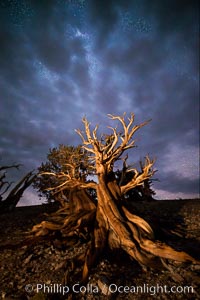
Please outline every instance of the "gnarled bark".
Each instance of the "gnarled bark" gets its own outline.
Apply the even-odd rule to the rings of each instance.
[[[33,232],[39,235],[48,233],[53,230],[59,230],[65,237],[74,236],[87,236],[84,241],[88,242],[88,247],[85,254],[77,258],[78,262],[83,264],[82,277],[83,282],[87,279],[90,269],[107,247],[119,249],[123,249],[131,258],[136,260],[143,267],[157,267],[166,266],[165,260],[189,261],[193,263],[199,263],[193,258],[184,252],[177,251],[165,244],[155,240],[153,231],[151,227],[145,220],[138,216],[131,213],[127,205],[125,205],[125,194],[134,187],[144,186],[145,181],[152,177],[155,172],[153,168],[154,161],[147,157],[141,167],[140,173],[136,168],[124,168],[124,172],[132,172],[133,175],[127,183],[122,180],[116,180],[113,169],[116,161],[120,159],[122,155],[125,151],[134,147],[135,141],[131,139],[136,131],[148,123],[148,122],[133,126],[134,116],[132,113],[127,123],[124,114],[122,117],[109,115],[112,120],[117,120],[123,129],[123,132],[117,132],[116,128],[111,128],[112,134],[109,136],[99,138],[97,135],[98,126],[91,132],[89,123],[84,117],[83,121],[85,129],[84,133],[79,130],[76,132],[81,136],[83,143],[83,148],[91,154],[90,159],[92,164],[95,165],[98,182],[87,182],[84,176],[78,178],[73,176],[76,173],[72,171],[75,165],[70,164],[70,172],[57,174],[49,172],[43,174],[60,178],[60,184],[50,188],[55,194],[67,189],[69,190],[69,202],[67,203],[64,217],[60,213],[56,224],[52,222],[43,222],[33,228]],[[97,202],[93,201],[87,192],[89,188],[96,189],[97,197]],[[57,220],[53,215],[52,221]]]

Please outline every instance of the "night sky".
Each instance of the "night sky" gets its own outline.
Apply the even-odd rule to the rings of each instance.
[[[137,148],[133,150],[130,162],[136,162],[147,154],[157,159],[155,167],[158,171],[155,176],[159,181],[154,183],[157,199],[167,199],[199,197],[199,43],[199,21],[197,1],[155,0],[149,1],[135,0],[64,0],[46,1],[0,0],[0,150],[1,164],[22,163],[21,171],[12,173],[16,180],[29,171],[36,168],[45,161],[49,148],[56,147],[60,144],[77,145],[81,142],[80,137],[74,132],[74,128],[82,128],[81,118],[85,115],[92,124],[100,124],[100,130],[104,131],[106,125],[112,125],[105,115],[135,112],[136,124],[152,118],[150,123],[137,133]],[[37,194],[29,188],[21,202],[23,204],[37,204]]]

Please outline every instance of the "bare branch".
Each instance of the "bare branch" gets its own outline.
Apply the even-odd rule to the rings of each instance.
[[[112,134],[113,140],[111,144],[106,147],[108,147],[108,151],[107,149],[105,149],[105,153],[106,151],[108,156],[111,152],[112,153],[113,150],[116,146],[118,142],[119,133],[118,135],[116,129],[117,128],[107,127],[110,128],[113,132],[113,136]]]
[[[2,196],[8,191],[11,186],[12,186],[13,182],[10,182],[10,183],[7,181],[2,181],[0,185],[0,192],[1,190],[0,196]]]
[[[121,124],[123,128],[123,134],[120,135],[121,143],[118,147],[115,148],[115,147],[117,143],[116,142],[113,148],[112,146],[113,151],[110,154],[107,160],[109,160],[109,163],[111,163],[111,161],[115,161],[121,156],[124,151],[134,147],[135,141],[136,140],[131,140],[136,131],[142,127],[149,123],[150,120],[144,122],[138,125],[132,126],[134,121],[134,115],[132,112],[130,118],[128,118],[129,123],[126,126],[125,116],[126,114],[124,113],[122,117],[109,114],[109,118],[113,120],[118,120]]]
[[[31,172],[27,173],[15,186],[10,192],[8,196],[8,198],[11,197],[20,191],[27,189],[25,188],[27,187],[32,183],[36,175],[35,176],[32,170]]]
[[[72,175],[62,172],[58,173],[50,172],[43,172],[38,175],[44,176],[42,175],[49,175],[55,177],[59,183],[52,187],[48,187],[43,190],[49,191],[53,191],[54,193],[52,194],[55,194],[64,190],[67,190],[76,188],[87,189],[92,188],[96,189],[97,184],[94,182],[84,182],[81,177],[79,179],[74,176],[75,172],[73,169]]]
[[[156,160],[151,160],[148,156],[145,158],[145,162],[143,166],[142,167],[142,172],[140,173],[136,170],[138,169],[131,169],[128,171],[133,171],[134,173],[134,175],[131,181],[127,183],[127,184],[120,187],[122,194],[124,194],[128,192],[131,189],[137,186],[142,185],[144,181],[152,177],[156,171],[157,170],[153,170],[152,168],[155,161]]]
[[[84,189],[91,189],[89,188],[95,189],[97,188],[97,184],[94,182],[83,182],[80,180],[74,179],[70,179],[72,180],[67,180],[56,186],[54,187],[44,189],[48,191],[53,191],[53,194],[55,194],[62,191],[71,189],[71,190],[76,188],[79,189],[79,188]]]
[[[0,167],[0,171],[12,168],[20,169],[18,168],[23,165],[19,164],[15,164],[17,165],[13,164],[15,165],[1,166]]]
[[[116,120],[122,125],[123,131],[118,133],[117,128],[111,127],[107,127],[112,130],[112,134],[107,136],[107,138],[100,139],[99,140],[97,136],[98,124],[92,132],[90,128],[90,124],[85,117],[82,119],[85,129],[85,133],[78,129],[76,131],[82,139],[83,144],[82,148],[95,155],[94,156],[95,161],[96,159],[96,164],[107,165],[108,169],[112,168],[114,162],[120,158],[124,151],[134,147],[135,143],[135,140],[132,140],[134,133],[139,129],[148,123],[150,121],[147,121],[138,125],[133,126],[134,120],[134,115],[132,112],[130,118],[126,118],[128,119],[128,125],[125,119],[126,114],[125,113],[121,116],[117,116],[110,114],[107,116],[112,120]]]

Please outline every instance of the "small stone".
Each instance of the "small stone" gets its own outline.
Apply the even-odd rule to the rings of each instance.
[[[98,283],[98,285],[102,293],[102,294],[107,295],[107,296],[111,294],[109,290],[109,286],[107,278],[104,276],[100,278],[97,283]]]
[[[192,269],[196,271],[198,270],[199,272],[200,268],[200,264],[198,265],[194,265],[193,264]]]
[[[33,256],[33,254],[30,254],[24,261],[24,265],[29,263],[31,259]]]
[[[47,280],[46,282],[47,286],[49,284],[51,284],[51,280]]]
[[[55,267],[54,270],[58,270],[64,267],[65,263],[66,262],[60,262],[62,263],[58,263]]]

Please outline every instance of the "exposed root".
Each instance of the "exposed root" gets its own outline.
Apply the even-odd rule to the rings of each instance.
[[[112,130],[110,135],[101,135],[99,139],[97,132],[98,126],[91,130],[89,121],[84,117],[82,120],[84,125],[84,131],[78,130],[76,131],[82,139],[82,146],[75,151],[75,149],[62,153],[66,159],[60,159],[55,152],[54,160],[58,159],[59,171],[45,172],[40,175],[49,176],[52,181],[47,190],[55,195],[65,191],[67,195],[68,202],[65,209],[55,213],[50,221],[45,221],[38,225],[34,226],[33,233],[39,236],[49,234],[55,231],[59,232],[63,238],[71,237],[82,238],[88,243],[88,247],[85,253],[75,259],[82,267],[82,280],[86,281],[91,268],[96,263],[102,252],[109,248],[123,249],[131,258],[136,260],[142,266],[157,267],[162,268],[164,260],[175,260],[183,262],[199,263],[189,255],[181,251],[177,251],[171,247],[154,239],[154,233],[151,227],[145,220],[140,217],[130,213],[128,209],[123,206],[123,201],[128,192],[137,187],[147,188],[148,192],[152,193],[149,186],[149,181],[156,171],[153,169],[154,161],[147,156],[144,163],[140,162],[141,171],[131,167],[126,164],[126,158],[124,158],[123,168],[120,177],[116,175],[114,170],[115,164],[122,156],[126,151],[135,147],[135,140],[133,139],[134,133],[149,122],[147,121],[138,125],[134,125],[134,115],[132,112],[130,117],[126,119],[126,113],[121,116],[109,115],[109,118],[113,121],[117,121],[122,131],[117,131],[117,127],[108,127]],[[87,180],[88,174],[96,174],[98,183]],[[74,262],[71,267],[71,272],[74,272],[76,263]],[[92,190],[96,191],[94,197],[88,192]]]
[[[107,202],[105,206],[102,202],[95,209],[89,210],[79,210],[77,213],[69,214],[61,210],[59,214],[52,214],[52,221],[44,221],[33,227],[33,233],[37,236],[48,234],[55,231],[59,231],[64,239],[68,237],[76,236],[78,239],[82,238],[88,245],[85,252],[73,259],[71,265],[67,264],[68,270],[64,279],[70,281],[76,272],[77,266],[79,270],[79,280],[86,282],[91,269],[97,262],[103,252],[108,247],[111,249],[123,249],[131,258],[136,260],[143,268],[147,267],[159,269],[163,268],[167,268],[168,264],[167,260],[173,260],[183,262],[190,262],[196,264],[200,264],[200,262],[195,259],[188,254],[182,251],[177,251],[171,247],[159,241],[155,240],[153,231],[150,225],[144,219],[129,212],[128,209],[122,206],[118,208],[112,200]],[[54,218],[60,222],[56,224],[52,222]],[[104,196],[105,194],[100,194]]]

